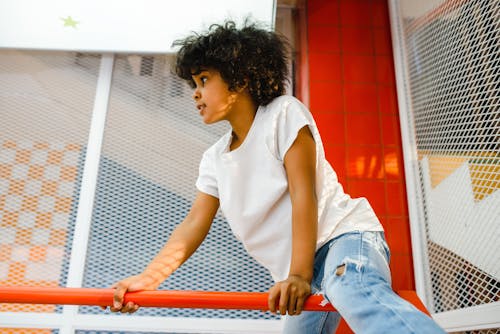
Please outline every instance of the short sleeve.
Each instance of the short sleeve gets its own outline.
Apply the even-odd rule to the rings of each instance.
[[[215,163],[213,154],[213,150],[209,150],[204,153],[199,166],[199,172],[196,184],[197,189],[202,192],[218,198],[219,196],[216,177],[215,168]]]
[[[309,113],[306,108],[297,101],[291,100],[287,100],[280,106],[281,108],[278,113],[276,122],[275,135],[276,152],[280,160],[283,161],[287,152],[294,142],[297,137],[298,133],[303,127],[312,125],[311,121],[308,117]]]

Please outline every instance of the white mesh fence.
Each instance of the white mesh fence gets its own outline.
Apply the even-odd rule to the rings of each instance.
[[[498,1],[490,0],[461,1],[457,0],[416,2],[408,0],[402,0],[397,6],[402,24],[401,36],[404,46],[403,55],[407,70],[408,116],[411,135],[414,139],[421,188],[423,194],[422,203],[425,220],[425,233],[428,262],[428,274],[433,310],[438,313],[499,302],[500,296],[500,167],[500,6]],[[496,333],[499,329],[489,329],[480,333]]]
[[[60,53],[1,50],[0,55],[0,285],[60,286],[65,284],[71,245],[68,241],[73,229],[80,185],[80,167],[85,157],[85,150],[96,87],[100,56],[82,58],[76,53]],[[28,305],[0,304],[0,312],[59,312],[53,305]]]
[[[202,121],[191,98],[192,90],[187,84],[171,74],[172,56],[160,56],[122,55],[116,57],[109,108],[104,138],[90,240],[84,278],[84,286],[109,286],[118,279],[141,272],[164,244],[172,230],[186,215],[196,192],[195,183],[198,172],[198,167],[203,151],[229,129],[225,124],[206,126]],[[162,285],[160,289],[220,291],[267,291],[272,282],[270,274],[247,255],[241,244],[233,237],[227,223],[219,216],[215,221],[207,238],[194,255]],[[190,309],[144,309],[139,310],[138,315],[166,315],[171,316],[269,319],[275,316],[257,311],[233,311]],[[102,312],[97,308],[84,307],[82,313],[97,313]]]
[[[229,128],[224,124],[211,126],[204,125],[191,99],[192,89],[171,74],[172,56],[132,55],[115,55],[110,97],[87,248],[78,244],[72,249],[75,226],[82,223],[77,218],[85,161],[96,92],[100,78],[101,55],[71,52],[52,52],[0,50],[0,285],[66,286],[72,273],[70,260],[74,253],[86,254],[82,283],[84,287],[106,288],[119,279],[141,272],[162,246],[175,226],[184,218],[196,193],[195,182],[202,153]],[[194,255],[159,288],[161,289],[220,291],[267,291],[273,282],[268,272],[248,256],[239,241],[235,239],[224,219],[218,215],[206,240]],[[167,309],[142,308],[136,316],[163,317],[234,319],[254,321],[279,319],[270,313],[241,310]],[[24,329],[3,328],[5,322],[42,328],[38,320],[28,315],[12,321],[5,314],[24,312],[67,314],[63,306],[39,305],[0,304],[0,333],[23,333]],[[101,328],[108,322],[104,319],[119,316],[95,307],[79,307],[77,315],[98,317]],[[58,333],[57,328],[26,330],[35,334]],[[190,327],[189,321],[184,321],[186,329]]]

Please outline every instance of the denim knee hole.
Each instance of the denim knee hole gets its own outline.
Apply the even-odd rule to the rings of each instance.
[[[342,264],[338,266],[337,266],[335,274],[337,276],[343,276],[345,274],[346,268],[346,264]]]

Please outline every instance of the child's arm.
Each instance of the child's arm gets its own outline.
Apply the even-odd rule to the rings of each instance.
[[[312,278],[317,235],[317,223],[318,217],[315,190],[316,153],[315,142],[309,129],[306,125],[299,132],[295,141],[285,155],[284,163],[287,175],[292,206],[292,248],[290,272],[288,278],[284,281],[279,282],[270,289],[269,298],[269,307],[272,312],[276,312],[276,302],[279,298],[279,310],[281,314],[297,315],[301,313],[304,302],[311,292],[310,283]]]
[[[154,290],[183,263],[190,257],[203,241],[208,233],[213,220],[219,207],[219,200],[214,197],[199,191],[188,214],[183,221],[175,228],[166,244],[141,274],[129,277],[115,284],[114,304],[111,308],[112,312],[133,313],[138,309],[138,305],[130,302],[123,306],[123,300],[125,293],[129,291],[148,290]]]

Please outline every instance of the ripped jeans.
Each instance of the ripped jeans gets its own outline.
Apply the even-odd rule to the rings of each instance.
[[[390,254],[383,232],[351,232],[339,236],[331,240],[316,252],[314,268],[314,277],[311,285],[313,293],[322,293],[339,312],[303,312],[297,316],[285,316],[284,334],[335,334],[341,315],[355,333],[385,333],[423,333],[427,334],[438,333],[445,333],[432,319],[398,296],[391,288],[391,281],[390,270],[388,265]]]

